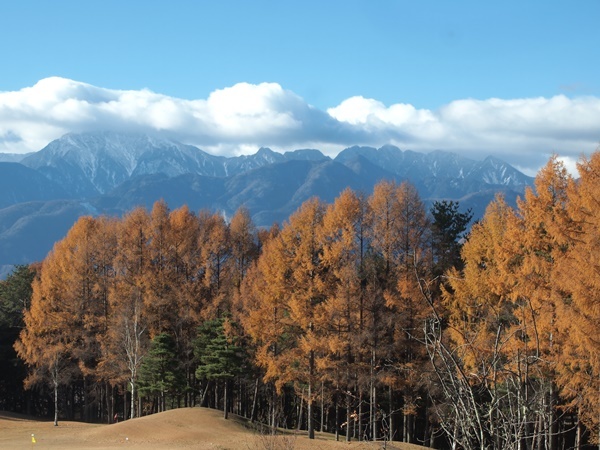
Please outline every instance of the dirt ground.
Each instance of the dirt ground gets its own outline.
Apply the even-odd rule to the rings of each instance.
[[[52,421],[42,421],[11,413],[0,412],[0,449],[14,450],[25,449],[124,449],[128,448],[143,449],[263,450],[333,450],[337,449],[364,450],[382,449],[384,443],[336,442],[331,435],[317,433],[316,439],[312,441],[304,435],[265,436],[248,429],[235,419],[223,420],[221,412],[200,408],[183,408],[109,425],[88,424],[79,422],[60,421],[58,427],[54,427]],[[388,444],[386,448],[392,450],[424,450],[424,447],[408,444],[394,443]],[[32,434],[37,442],[32,443]]]

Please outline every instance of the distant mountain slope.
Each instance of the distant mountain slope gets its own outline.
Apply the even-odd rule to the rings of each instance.
[[[358,175],[346,166],[329,160],[316,161],[306,160],[292,160],[257,168],[228,178],[210,177],[193,174],[187,174],[176,177],[168,177],[162,174],[148,175],[134,178],[124,183],[107,194],[94,201],[99,210],[120,214],[137,206],[142,206],[150,209],[156,200],[163,199],[174,209],[185,204],[193,210],[208,209],[221,212],[230,218],[241,205],[247,207],[253,215],[254,222],[261,226],[269,226],[276,222],[282,222],[305,201],[312,197],[316,196],[327,202],[332,202],[342,190],[348,187],[357,190],[372,190],[372,183],[366,182]]]
[[[68,198],[70,195],[57,184],[48,179],[40,173],[21,164],[8,162],[0,162],[0,208],[20,203],[38,200],[49,200],[59,198]]]
[[[332,202],[342,190],[348,187],[358,190],[364,190],[367,186],[357,175],[344,165],[329,160],[315,161],[305,161],[295,160],[264,167],[231,178],[225,183],[226,194],[221,198],[228,212],[233,212],[242,204],[252,212],[255,223],[262,226],[269,226],[276,222],[280,223],[287,219],[302,203],[312,197],[318,197],[327,202]]]
[[[56,201],[23,203],[6,208],[0,210],[0,266],[7,265],[24,264],[42,260],[51,249],[54,243],[64,237],[66,233],[80,216],[94,213],[87,205],[77,201]]]
[[[173,209],[186,204],[193,211],[206,208],[213,210],[219,209],[216,200],[219,196],[223,194],[225,178],[211,177],[194,174],[186,174],[175,177],[169,177],[163,174],[153,174],[140,176],[129,180],[108,193],[93,201],[93,203],[99,210],[112,215],[119,215],[136,207],[140,206],[150,209],[157,200],[163,199]]]
[[[23,154],[5,153],[0,153],[0,162],[19,162],[28,156],[32,154],[32,153]]]
[[[497,158],[489,157],[481,161],[471,160],[452,153],[440,151],[424,154],[387,145],[378,149],[354,146],[344,150],[333,160],[317,150],[305,149],[278,153],[263,147],[256,154],[228,158],[209,154],[195,147],[154,136],[101,132],[64,135],[38,152],[25,157],[21,164],[0,162],[0,266],[35,261],[44,257],[56,240],[61,239],[79,216],[86,214],[103,214],[120,215],[137,206],[151,207],[156,200],[164,199],[172,209],[187,204],[191,210],[210,209],[229,217],[242,205],[248,208],[257,226],[267,226],[284,221],[307,199],[316,196],[330,203],[347,187],[369,196],[376,183],[382,180],[408,181],[414,184],[426,204],[441,199],[459,200],[463,210],[472,207],[475,219],[480,218],[490,200],[501,191],[510,205],[533,180]]]

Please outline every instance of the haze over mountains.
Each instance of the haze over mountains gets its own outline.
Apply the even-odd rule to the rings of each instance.
[[[370,194],[376,182],[386,179],[413,182],[426,204],[441,199],[459,200],[463,209],[472,208],[476,219],[481,216],[486,206],[497,192],[503,192],[510,204],[534,181],[502,160],[490,157],[478,162],[442,150],[426,154],[385,146],[378,149],[367,147],[349,147],[332,159],[315,149],[302,149],[280,154],[263,147],[256,154],[229,158],[211,155],[195,147],[164,138],[139,134],[123,134],[109,131],[66,135],[37,152],[26,155],[0,154],[0,265],[6,272],[13,265],[42,260],[55,242],[63,237],[79,216],[103,214],[120,215],[137,206],[151,207],[156,200],[164,199],[172,210],[185,204],[195,211],[205,208],[230,216],[241,206],[248,208],[257,226],[269,226],[276,222],[282,222],[305,201],[315,195],[330,203],[347,187]]]

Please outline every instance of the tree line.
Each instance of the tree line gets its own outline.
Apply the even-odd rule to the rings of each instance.
[[[21,330],[14,347],[25,366],[11,375],[12,382],[22,374],[26,388],[37,388],[11,401],[12,407],[40,414],[107,422],[182,406],[208,405],[277,427],[330,432],[345,440],[401,440],[438,448],[492,449],[538,449],[579,448],[600,442],[600,343],[597,330],[600,323],[600,211],[600,153],[579,161],[579,178],[575,181],[556,158],[551,158],[514,209],[499,196],[466,235],[472,213],[460,211],[458,202],[440,200],[427,209],[412,184],[381,181],[369,196],[346,189],[329,205],[315,198],[306,202],[282,225],[258,230],[243,207],[230,220],[205,210],[195,214],[185,207],[171,211],[162,200],[149,211],[138,207],[122,218],[81,217],[38,268],[20,268],[0,286],[30,286],[30,299],[11,308],[23,314],[11,328]]]

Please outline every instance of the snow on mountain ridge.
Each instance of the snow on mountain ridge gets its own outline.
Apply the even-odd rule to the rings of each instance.
[[[47,152],[49,156],[61,156],[65,159],[78,162],[82,168],[87,168],[87,172],[91,175],[96,174],[98,160],[100,156],[108,157],[121,165],[129,175],[133,172],[138,159],[146,149],[140,139],[143,135],[125,135],[112,132],[103,132],[95,133],[90,132],[86,133],[70,133],[52,142],[38,153]]]
[[[332,159],[317,150],[304,149],[279,153],[267,148],[260,148],[256,154],[233,157],[213,156],[196,147],[160,137],[140,134],[104,131],[102,132],[70,133],[48,144],[45,148],[23,160],[23,164],[37,170],[79,196],[89,197],[108,192],[132,177],[162,173],[168,177],[190,174],[214,177],[229,177],[265,166],[292,160],[319,161]],[[482,161],[475,161],[456,154],[439,150],[427,154],[408,150],[403,151],[391,144],[378,148],[353,146],[343,151],[333,160],[339,163],[352,165],[357,158],[363,158],[402,179],[417,180],[437,192],[443,189],[444,184],[452,185],[454,189],[463,189],[467,184],[480,183],[518,187],[529,183],[528,178],[502,161],[489,157]]]
[[[152,153],[161,152],[172,155],[191,154],[191,149],[199,153],[199,149],[181,144],[171,140],[154,138],[143,134],[128,134],[106,131],[101,132],[70,133],[50,143],[43,149],[23,159],[23,165],[42,171],[48,178],[55,180],[66,179],[65,183],[73,183],[77,180],[81,180],[80,186],[76,188],[88,195],[94,192],[103,193],[129,178],[138,168],[139,162],[144,156]],[[173,174],[180,174],[177,170]]]

